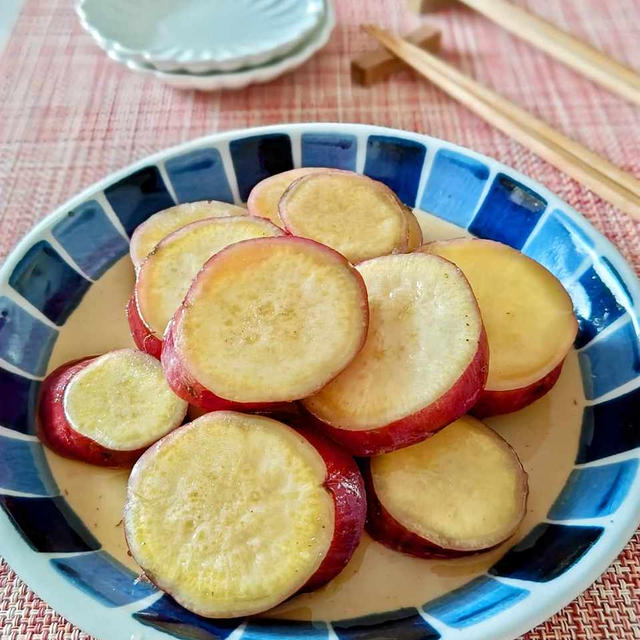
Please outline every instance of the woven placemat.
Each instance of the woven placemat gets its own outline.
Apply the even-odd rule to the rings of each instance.
[[[327,47],[300,69],[271,83],[236,92],[216,93],[179,92],[134,74],[110,61],[78,25],[69,0],[28,0],[5,49],[0,55],[0,261],[36,222],[77,192],[113,171],[162,148],[216,131],[281,122],[318,121],[360,122],[391,126],[436,135],[493,156],[545,184],[586,216],[602,232],[615,243],[628,261],[640,273],[640,226],[410,72],[399,73],[388,83],[366,89],[350,84],[349,60],[372,45],[358,27],[362,21],[382,24],[399,33],[417,28],[421,19],[405,11],[401,0],[338,0],[338,25]],[[443,29],[444,58],[635,175],[640,177],[640,110],[601,89],[469,11],[456,8],[429,19]],[[610,569],[586,592],[558,614],[523,637],[529,640],[629,640],[640,637],[640,536],[636,535]],[[519,2],[629,64],[640,64],[640,4],[635,0],[573,0],[540,2]],[[39,600],[4,563],[0,567],[0,636],[1,640],[89,638]]]

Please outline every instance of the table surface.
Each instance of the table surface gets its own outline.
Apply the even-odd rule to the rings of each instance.
[[[616,245],[638,274],[640,270],[640,226],[598,197],[480,119],[429,84],[405,70],[388,82],[368,89],[352,85],[349,73],[350,59],[371,47],[371,40],[358,29],[362,22],[378,23],[402,34],[417,27],[422,19],[406,10],[402,0],[337,0],[338,24],[327,47],[301,68],[273,82],[234,92],[181,92],[136,75],[109,60],[80,27],[69,0],[27,0],[0,54],[0,260],[4,259],[16,242],[40,219],[77,192],[111,172],[162,148],[216,131],[282,122],[331,121],[374,123],[427,133],[486,153],[542,182],[581,212]],[[640,110],[598,87],[471,12],[457,7],[427,18],[443,30],[443,58],[640,178]],[[621,555],[594,585],[559,613],[523,637],[529,640],[627,640],[640,637],[640,536],[638,532]],[[632,66],[640,67],[640,3],[636,0],[516,1]],[[0,567],[0,639],[89,639],[46,605],[4,563]]]

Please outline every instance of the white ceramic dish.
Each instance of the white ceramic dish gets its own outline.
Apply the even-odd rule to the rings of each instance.
[[[335,25],[335,14],[331,2],[327,1],[326,5],[327,9],[324,18],[307,39],[287,55],[264,65],[249,67],[232,72],[215,72],[198,74],[181,72],[167,72],[161,71],[148,64],[138,62],[112,48],[106,50],[109,57],[122,64],[135,73],[151,76],[164,83],[179,89],[192,89],[204,91],[213,91],[223,89],[240,89],[252,84],[268,82],[303,64],[326,44]]]
[[[77,0],[76,9],[83,25],[102,48],[141,64],[149,64],[164,72],[186,71],[192,73],[202,73],[214,71],[233,71],[245,67],[261,65],[286,55],[303,42],[319,24],[325,13],[325,0],[135,0]]]

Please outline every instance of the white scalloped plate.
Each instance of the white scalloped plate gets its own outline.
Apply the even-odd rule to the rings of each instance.
[[[288,54],[306,39],[324,17],[326,9],[324,0],[134,0],[77,0],[76,9],[83,25],[102,48],[141,64],[149,64],[164,72],[186,71],[192,73],[202,73],[214,71],[232,71],[245,67],[264,64]]]
[[[164,83],[179,89],[192,89],[206,91],[212,91],[222,89],[239,89],[249,85],[268,82],[302,65],[326,44],[335,25],[335,14],[331,2],[326,2],[327,10],[325,17],[312,33],[311,36],[287,55],[269,63],[232,72],[216,72],[197,74],[181,72],[163,72],[148,64],[137,62],[127,56],[120,54],[114,49],[107,49],[107,55],[114,60],[122,64],[135,73],[151,76]]]

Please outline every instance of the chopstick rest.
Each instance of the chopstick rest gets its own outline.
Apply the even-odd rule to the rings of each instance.
[[[366,86],[370,86],[385,79],[394,73],[407,67],[402,61],[383,47],[378,47],[377,49],[366,52],[351,61],[351,76],[354,83]],[[441,31],[430,25],[424,25],[406,36],[406,40],[425,50],[435,53],[440,50],[441,36]]]

